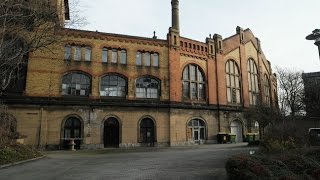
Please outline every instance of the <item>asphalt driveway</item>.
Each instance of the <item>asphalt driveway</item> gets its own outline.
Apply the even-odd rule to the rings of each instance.
[[[125,179],[195,179],[226,179],[226,173],[224,167],[227,158],[235,154],[243,153],[248,154],[251,149],[245,146],[246,144],[218,144],[214,145],[205,145],[189,147],[157,148],[141,148],[125,150],[121,149],[108,149],[96,151],[75,151],[77,152],[64,151],[46,152],[46,157],[39,160],[23,164],[9,167],[4,169],[0,169],[0,179],[7,180],[84,180]]]

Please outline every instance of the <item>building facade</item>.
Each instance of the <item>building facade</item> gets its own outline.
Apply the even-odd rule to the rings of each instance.
[[[310,127],[308,128],[319,128],[320,126],[320,111],[319,113],[320,107],[320,72],[311,72],[309,73],[303,73],[302,76],[304,84],[305,97],[306,113],[308,121],[312,122],[312,124],[308,126]]]
[[[4,100],[9,106],[11,114],[16,118],[18,131],[25,136],[25,144],[52,149],[66,148],[71,139],[75,140],[77,148],[128,147],[145,145],[150,146],[166,146],[187,145],[207,143],[217,143],[217,133],[231,133],[236,135],[236,141],[240,142],[247,133],[257,133],[257,123],[245,119],[244,114],[245,109],[260,102],[270,106],[276,106],[277,89],[276,78],[272,71],[270,63],[266,58],[261,48],[259,39],[254,36],[250,29],[236,28],[236,33],[230,37],[224,39],[218,34],[207,37],[205,42],[201,42],[180,36],[179,19],[179,0],[172,0],[172,23],[166,39],[149,38],[115,34],[69,29],[61,27],[56,32],[56,37],[62,39],[61,43],[54,44],[50,47],[50,51],[36,51],[29,54],[25,80],[20,91],[8,92],[3,95]],[[57,0],[56,2],[62,24],[68,14],[67,1]]]

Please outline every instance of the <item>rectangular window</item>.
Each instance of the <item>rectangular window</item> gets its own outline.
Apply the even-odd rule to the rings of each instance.
[[[240,89],[237,89],[236,93],[237,103],[240,103]]]
[[[122,64],[126,64],[127,58],[127,54],[126,50],[121,50],[121,56],[120,63]]]
[[[228,87],[227,90],[227,100],[230,104],[231,102],[231,88]]]
[[[197,97],[197,87],[196,83],[191,83],[191,99],[196,99]]]
[[[116,49],[112,49],[112,57],[111,62],[113,63],[117,63],[117,61],[118,51]]]
[[[205,91],[204,84],[199,84],[199,99],[204,99],[205,97]]]
[[[75,50],[74,53],[74,60],[76,61],[80,61],[81,59],[81,47],[77,46],[73,49]]]
[[[154,67],[158,67],[159,65],[159,55],[155,53],[154,55],[153,53],[153,65]]]
[[[183,85],[183,97],[185,98],[189,98],[190,94],[189,93],[189,82],[184,82]]]
[[[108,61],[108,49],[107,48],[103,48],[102,51],[102,62],[107,63]]]
[[[232,103],[237,103],[236,90],[235,88],[232,88]]]
[[[192,81],[195,81],[196,79],[196,66],[192,66],[194,65],[190,66],[190,77]]]
[[[151,58],[150,53],[146,52],[145,54],[144,52],[144,65],[146,66],[150,66],[151,64],[150,60],[151,62]]]
[[[227,87],[230,87],[230,75],[228,74],[225,76],[227,76],[226,79],[227,84],[226,82]]]
[[[145,98],[146,96],[146,89],[144,88],[138,88],[137,86],[136,91],[136,97],[139,98]]]
[[[85,61],[91,61],[91,48],[90,47],[86,47],[85,50]]]
[[[140,65],[142,65],[142,61],[141,52],[137,52],[136,55],[136,65],[142,66]]]
[[[71,60],[71,46],[67,45],[66,47],[65,45],[65,57],[64,55],[65,60]]]

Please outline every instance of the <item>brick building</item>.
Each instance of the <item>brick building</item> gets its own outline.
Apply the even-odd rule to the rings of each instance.
[[[48,52],[38,51],[29,54],[25,80],[20,91],[8,92],[3,96],[18,124],[18,131],[22,134],[28,136],[24,139],[26,144],[49,148],[65,148],[71,139],[75,139],[77,148],[125,147],[147,145],[168,146],[209,143],[216,143],[219,132],[236,134],[236,142],[243,141],[243,136],[248,133],[256,132],[257,123],[246,120],[242,112],[247,108],[261,101],[266,105],[275,106],[277,91],[276,77],[273,75],[270,63],[266,58],[261,48],[259,39],[254,36],[250,29],[236,28],[236,33],[230,37],[223,39],[218,33],[206,38],[205,42],[201,42],[180,36],[178,0],[172,0],[172,23],[166,39],[149,38],[115,34],[61,28],[56,32],[56,36],[64,39],[61,43],[53,45]],[[66,10],[67,1],[56,0],[61,25],[68,14]]]

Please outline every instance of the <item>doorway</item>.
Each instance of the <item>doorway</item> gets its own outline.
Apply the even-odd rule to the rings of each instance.
[[[70,117],[65,121],[63,135],[63,148],[66,149],[70,148],[70,146],[69,144],[71,140],[74,140],[75,145],[74,148],[76,149],[80,149],[81,144],[82,140],[82,133],[81,122],[78,118],[72,117]]]
[[[236,143],[241,142],[243,142],[243,129],[242,124],[239,120],[235,120],[231,122],[230,126],[231,130],[231,134],[235,134],[236,136],[236,140],[235,138]]]
[[[194,143],[200,144],[204,143],[204,142],[206,138],[206,126],[204,121],[200,119],[193,119],[189,121],[187,127],[187,139],[193,141],[194,141]]]
[[[117,119],[115,118],[108,118],[104,123],[104,137],[103,135],[104,143],[104,147],[119,147],[119,123]]]
[[[153,120],[149,118],[144,118],[146,119],[142,119],[140,123],[140,143],[143,143],[144,145],[153,146],[155,141],[155,133],[154,124]]]

